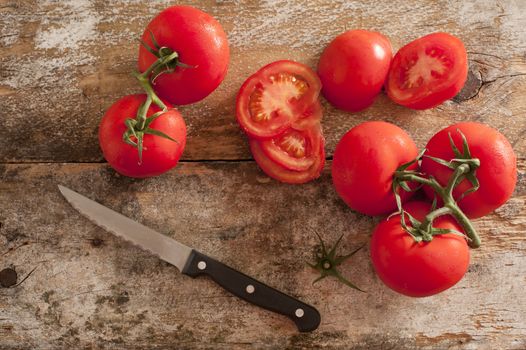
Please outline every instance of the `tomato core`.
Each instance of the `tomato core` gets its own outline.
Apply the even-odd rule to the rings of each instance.
[[[270,83],[267,85],[258,84],[254,90],[250,97],[249,108],[252,119],[258,122],[271,120],[281,114],[291,115],[294,113],[292,109],[292,103],[300,98],[308,89],[308,83],[296,76],[284,73],[269,76]]]

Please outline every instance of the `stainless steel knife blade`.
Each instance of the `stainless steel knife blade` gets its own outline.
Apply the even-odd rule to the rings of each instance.
[[[60,191],[72,206],[91,221],[112,233],[148,251],[175,266],[182,271],[193,249],[169,237],[155,231],[143,225],[88,198],[83,196],[72,190],[60,185],[58,185]]]

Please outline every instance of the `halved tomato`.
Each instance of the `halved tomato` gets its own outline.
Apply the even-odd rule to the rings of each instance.
[[[320,135],[320,145],[315,157],[312,165],[307,170],[299,171],[290,170],[280,165],[268,157],[263,150],[263,148],[260,141],[252,138],[249,139],[249,142],[252,154],[259,167],[269,176],[279,181],[292,184],[299,184],[308,182],[319,177],[324,166],[325,162],[324,137]]]
[[[286,60],[281,60],[270,64],[262,68],[246,80],[238,93],[236,105],[236,117],[241,127],[248,135],[259,139],[272,138],[290,127],[293,122],[302,117],[307,109],[317,101],[321,88],[321,84],[315,72],[307,66],[297,62]]]
[[[462,89],[467,77],[468,66],[466,50],[461,40],[456,37],[446,33],[434,33],[415,40],[401,48],[393,59],[386,83],[386,90],[388,95],[395,103],[417,110],[432,108],[453,97]]]
[[[287,169],[298,171],[306,171],[315,163],[316,159],[319,155],[320,143],[322,138],[320,124],[302,130],[291,127],[279,135],[271,139],[263,140],[259,143],[267,157]]]

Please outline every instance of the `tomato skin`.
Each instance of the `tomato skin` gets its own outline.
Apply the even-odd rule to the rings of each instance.
[[[263,140],[259,143],[266,156],[286,169],[298,171],[306,171],[316,162],[316,158],[319,157],[320,144],[321,140],[321,135],[320,126],[304,130],[297,130],[293,128],[290,128],[276,138],[267,140]],[[302,156],[294,155],[287,152],[284,148],[287,148],[288,144],[287,139],[301,140],[304,143],[301,148],[303,153]]]
[[[373,232],[370,245],[370,253],[373,266],[379,278],[390,288],[399,293],[413,297],[425,297],[439,293],[451,287],[461,280],[467,271],[470,257],[469,249],[465,238],[452,234],[435,235],[431,242],[417,242],[401,227],[400,215],[395,215],[380,222]],[[431,205],[425,202],[417,201],[405,203],[404,209],[417,219],[421,221],[430,209]],[[433,227],[450,229],[463,232],[461,228],[451,216],[442,216],[434,220]]]
[[[383,35],[377,32],[362,30],[351,30],[339,35],[326,47],[321,56],[318,66],[318,74],[322,82],[322,93],[329,102],[336,107],[346,111],[357,112],[370,106],[383,87],[389,68],[392,57],[392,48],[389,40]]]
[[[298,120],[304,118],[310,114],[317,113],[312,109],[319,103],[318,98],[321,87],[321,83],[316,73],[307,66],[298,62],[287,60],[280,60],[264,66],[246,80],[241,87],[236,99],[236,118],[242,130],[251,137],[261,140],[272,138],[282,133]],[[275,77],[282,73],[289,77],[293,77],[298,81],[304,81],[307,88],[298,98],[283,99],[284,93],[292,94],[297,93],[293,83],[281,84],[283,90],[273,94],[269,93],[274,85],[280,85]],[[264,114],[275,115],[267,121],[256,121],[251,109],[251,103],[256,90],[261,91],[267,95],[266,107],[261,107]],[[273,105],[275,109],[279,109],[279,113],[274,113],[270,110],[266,110],[269,105]]]
[[[400,49],[395,55],[392,61],[386,83],[386,90],[388,97],[396,103],[413,109],[420,110],[432,108],[455,96],[463,87],[467,78],[468,66],[467,53],[463,43],[460,39],[447,33],[440,32],[427,35],[411,42]],[[448,64],[445,74],[414,88],[403,88],[404,81],[403,77],[406,71],[410,60],[422,57],[434,49],[441,51],[448,60]]]
[[[170,109],[150,124],[150,128],[161,131],[178,141],[178,143],[158,136],[150,135],[144,135],[144,146],[142,163],[139,164],[138,149],[122,141],[122,135],[127,129],[124,123],[127,118],[134,118],[140,105],[146,100],[146,95],[142,94],[124,96],[114,103],[106,112],[99,126],[99,141],[104,157],[113,168],[122,175],[138,178],[157,176],[176,166],[183,152],[186,142],[186,126],[181,114],[175,109]],[[161,110],[153,104],[148,110],[147,117]]]
[[[333,156],[332,173],[333,183],[338,194],[347,204],[352,209],[364,214],[373,216],[378,215],[388,214],[396,210],[396,204],[392,189],[392,178],[394,173],[399,166],[416,158],[418,153],[417,147],[409,135],[402,129],[390,123],[378,121],[365,122],[349,130],[341,139],[337,145]],[[400,193],[403,201],[407,200],[413,194],[402,190]]]
[[[173,73],[163,73],[155,79],[154,89],[160,97],[175,105],[183,105],[193,103],[202,100],[217,88],[223,80],[227,72],[230,54],[227,37],[219,22],[207,13],[190,6],[172,6],[159,13],[147,26],[142,36],[142,40],[153,48],[150,30],[160,46],[165,46],[177,52],[182,63],[192,66],[192,68],[177,67]],[[142,73],[158,59],[140,44],[138,63],[139,69]]]
[[[307,171],[296,171],[290,170],[280,165],[268,157],[263,150],[261,143],[262,141],[252,138],[249,139],[250,148],[255,161],[262,170],[270,177],[282,182],[292,184],[303,184],[319,177],[324,167],[325,161],[324,138],[320,135],[320,149],[313,165]]]
[[[431,138],[426,146],[427,150],[425,154],[450,161],[455,157],[450,145],[448,133],[450,133],[458,149],[462,151],[462,139],[457,130],[461,131],[466,137],[472,157],[480,159],[480,167],[475,171],[481,187],[476,191],[467,195],[457,203],[469,218],[479,218],[488,214],[504,204],[512,195],[516,185],[517,177],[516,156],[510,143],[503,135],[496,130],[484,124],[473,122],[462,122],[448,127],[440,131]],[[435,162],[428,158],[424,157],[422,163],[422,169],[424,173],[434,176],[439,183],[445,186],[453,171]],[[454,190],[453,195],[456,199],[472,185],[469,181],[464,180]],[[431,188],[423,187],[429,198],[434,198],[434,193]]]

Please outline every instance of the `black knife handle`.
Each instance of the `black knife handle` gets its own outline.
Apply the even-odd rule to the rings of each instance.
[[[235,270],[224,264],[193,249],[182,272],[187,275],[194,277],[201,275],[207,275],[218,284],[231,293],[251,303],[261,307],[286,316],[290,318],[296,325],[300,332],[307,332],[315,330],[319,326],[321,318],[319,313],[315,308],[264,284],[242,273]]]

